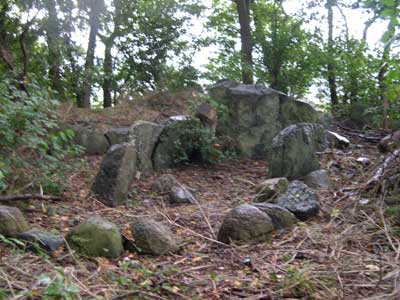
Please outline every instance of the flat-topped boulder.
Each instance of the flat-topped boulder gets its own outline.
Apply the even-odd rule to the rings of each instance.
[[[217,83],[209,88],[209,93],[213,99],[227,106],[228,113],[224,114],[224,118],[219,118],[217,132],[222,135],[228,135],[236,141],[239,149],[243,157],[254,158],[266,158],[268,147],[271,143],[273,138],[284,128],[292,124],[303,122],[318,123],[319,119],[318,113],[309,104],[295,100],[285,94],[258,84],[255,85],[243,84],[225,80]]]

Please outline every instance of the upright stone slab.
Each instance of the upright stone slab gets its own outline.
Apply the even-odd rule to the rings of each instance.
[[[265,158],[267,153],[268,147],[271,143],[273,138],[279,133],[281,129],[289,125],[301,122],[306,122],[315,123],[319,121],[318,114],[309,104],[295,100],[285,94],[261,85],[240,84],[232,81],[225,80],[217,83],[209,88],[210,95],[215,100],[227,106],[228,113],[218,120],[217,133],[231,137],[237,144],[242,156],[250,158]]]
[[[92,193],[96,198],[107,206],[113,207],[126,204],[127,196],[129,187],[135,175],[136,169],[136,150],[133,143],[125,143],[112,146],[105,156],[101,164],[100,169],[91,188]]]
[[[152,155],[156,144],[163,129],[161,125],[145,121],[137,121],[130,129],[130,137],[134,140],[137,153],[137,169],[145,175],[150,175],[153,171]]]
[[[286,177],[290,179],[296,179],[304,176],[311,172],[320,168],[319,160],[315,152],[324,150],[327,144],[324,130],[322,126],[318,124],[304,123],[299,123],[301,124],[292,125],[284,129],[273,139],[271,147],[268,148],[267,159],[270,177]]]

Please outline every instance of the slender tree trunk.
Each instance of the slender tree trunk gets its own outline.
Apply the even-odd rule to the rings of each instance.
[[[96,40],[99,28],[99,19],[102,5],[99,3],[102,1],[93,1],[93,5],[90,12],[90,29],[89,40],[86,58],[84,76],[83,89],[82,93],[83,97],[81,103],[78,103],[78,106],[85,108],[90,108],[91,106],[90,100],[91,96],[91,91],[93,78],[94,66],[94,61],[96,44]]]
[[[48,12],[48,21],[46,25],[46,35],[48,47],[48,53],[49,75],[51,82],[52,88],[58,93],[59,97],[63,100],[65,99],[65,95],[63,89],[61,79],[61,71],[62,57],[60,51],[60,34],[61,36],[59,25],[60,22],[57,16],[56,5],[55,0],[46,0],[45,2],[46,8]]]
[[[103,106],[104,108],[111,107],[112,105],[112,80],[113,72],[112,68],[113,62],[112,53],[111,53],[113,42],[113,38],[112,36],[108,38],[107,38],[104,44],[105,44],[105,48],[104,61],[103,68],[104,76],[102,88],[103,88]]]
[[[251,32],[250,21],[250,11],[249,13],[250,0],[236,0],[237,11],[238,13],[240,26],[241,40],[241,61],[242,75],[243,83],[249,84],[253,84],[253,67],[252,52],[253,44]]]
[[[333,59],[334,59],[333,48],[334,44],[333,37],[333,10],[334,0],[327,0],[326,6],[328,11],[328,56],[327,73],[331,101],[332,107],[336,107],[338,104],[338,100],[336,80],[336,74],[335,67]]]

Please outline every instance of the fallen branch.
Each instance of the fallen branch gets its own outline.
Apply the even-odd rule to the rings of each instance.
[[[49,200],[58,201],[62,200],[62,198],[57,196],[48,195],[36,194],[21,194],[19,195],[0,195],[0,202],[14,201],[23,200],[29,200],[33,199],[42,200]]]
[[[396,159],[400,157],[400,148],[390,154],[384,161],[378,169],[371,178],[367,181],[366,186],[369,187],[376,183],[380,182],[386,170],[391,167],[391,166],[396,160]]]

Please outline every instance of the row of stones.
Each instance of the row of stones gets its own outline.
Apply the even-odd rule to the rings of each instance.
[[[299,220],[306,220],[317,214],[319,210],[318,198],[315,192],[300,181],[288,182],[287,178],[277,178],[264,181],[257,188],[258,195],[253,200],[261,203],[245,204],[235,208],[228,213],[221,226],[218,235],[218,240],[224,243],[268,240],[273,231],[291,227]],[[92,217],[71,230],[65,237],[69,247],[82,255],[91,256],[118,257],[125,250],[135,250],[143,254],[159,255],[179,251],[179,239],[166,227],[162,224],[149,219],[135,218],[130,225],[131,231],[134,238],[134,245],[122,235],[116,225],[100,217]],[[40,229],[29,229],[29,226],[20,210],[14,207],[0,206],[0,234],[6,237],[13,237],[27,242],[30,249],[35,250],[36,245],[50,252],[58,250],[64,243],[64,238]],[[153,188],[158,193],[167,195],[171,203],[193,203],[195,199],[195,192],[188,187],[181,184],[171,175],[163,175],[155,181]],[[316,187],[326,187],[329,179],[321,180],[326,175],[324,171],[316,171],[306,177],[305,182]],[[176,193],[176,189],[181,189],[181,192]]]

